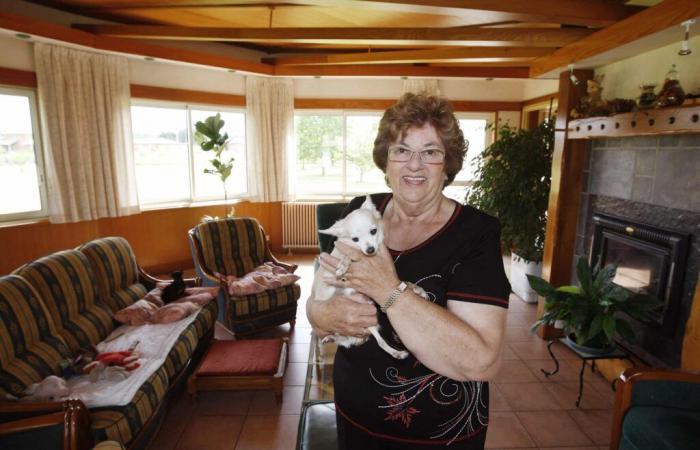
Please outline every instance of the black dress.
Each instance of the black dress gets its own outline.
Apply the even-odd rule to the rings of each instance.
[[[379,348],[373,338],[363,345],[350,348],[338,347],[333,370],[340,450],[446,448],[463,449],[483,449],[488,422],[488,383],[479,381],[459,382],[433,372],[411,355],[405,360],[396,360]],[[469,206],[457,205],[451,218],[439,231],[417,247],[400,252],[392,251],[399,279],[417,284],[425,290],[435,304],[445,307],[448,300],[472,302],[507,308],[510,287],[504,272],[500,248],[500,226],[497,220]],[[381,333],[389,344],[398,349],[405,349],[385,314],[379,313]],[[392,194],[374,194],[371,198],[382,214]],[[360,207],[365,197],[352,199],[346,213]]]

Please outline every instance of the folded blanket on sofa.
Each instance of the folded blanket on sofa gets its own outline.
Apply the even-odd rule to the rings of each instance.
[[[115,329],[105,340],[96,346],[99,352],[121,351],[130,348],[138,341],[136,349],[140,355],[140,367],[132,371],[129,377],[119,382],[106,381],[90,382],[88,376],[73,377],[67,382],[71,392],[70,397],[82,400],[88,408],[108,406],[123,406],[130,402],[142,384],[162,366],[169,352],[188,325],[196,319],[198,313],[190,315],[179,321],[163,324],[148,324],[140,326],[131,326],[123,325]]]
[[[274,289],[293,284],[301,277],[289,272],[284,268],[268,262],[255,268],[250,272],[239,278],[232,275],[223,275],[216,272],[213,274],[226,284],[229,295],[234,296],[245,296],[260,293],[269,289]]]

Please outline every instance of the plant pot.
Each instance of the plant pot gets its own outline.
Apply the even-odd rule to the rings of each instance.
[[[573,334],[568,334],[565,338],[569,346],[579,352],[588,354],[593,355],[604,355],[613,352],[616,348],[614,343],[610,344],[607,348],[589,347],[584,345],[577,344]]]
[[[516,254],[512,252],[511,257],[510,278],[511,290],[526,303],[537,303],[538,299],[538,295],[530,286],[526,275],[532,275],[540,277],[542,272],[542,262],[537,263],[523,259]]]

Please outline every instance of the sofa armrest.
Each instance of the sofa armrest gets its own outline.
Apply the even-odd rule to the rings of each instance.
[[[157,278],[151,275],[145,271],[142,267],[138,266],[139,276],[139,281],[143,284],[149,289],[154,289],[157,283],[168,283],[174,281],[171,279],[163,279]],[[202,281],[198,276],[193,278],[184,278],[183,280],[188,287],[198,287],[202,285]]]
[[[695,383],[700,383],[700,374],[678,371],[680,370],[667,370],[635,368],[633,367],[624,371],[617,380],[615,404],[614,406],[610,445],[610,450],[617,450],[619,446],[623,423],[625,415],[629,409],[633,406],[633,393],[636,384],[642,382],[652,382],[656,381],[663,382]]]
[[[26,435],[27,441],[27,448],[44,448],[45,443],[58,444],[65,450],[86,450],[92,448],[93,440],[90,428],[91,422],[88,410],[79,399],[70,399],[60,403],[40,403],[16,404],[14,408],[7,404],[2,404],[2,409],[9,413],[12,412],[29,414],[34,413],[35,415],[11,421],[0,423],[0,444],[7,443],[16,446]],[[39,435],[48,442],[36,442]]]

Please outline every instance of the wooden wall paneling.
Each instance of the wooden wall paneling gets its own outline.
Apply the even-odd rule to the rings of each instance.
[[[36,76],[34,72],[14,69],[0,67],[0,84],[33,88],[37,86]]]
[[[146,211],[136,215],[64,224],[53,224],[46,221],[3,227],[0,230],[0,274],[6,274],[25,263],[56,251],[73,248],[95,238],[107,236],[121,236],[127,239],[133,247],[140,265],[153,273],[166,273],[175,269],[191,267],[192,263],[187,240],[187,231],[198,223],[204,215],[224,215],[224,205],[174,208]],[[282,243],[281,206],[280,202],[270,203],[260,203],[242,202],[235,205],[237,216],[249,216],[257,218],[267,233],[271,247],[275,250],[281,251]]]
[[[576,228],[580,201],[582,173],[585,161],[586,145],[584,141],[574,141],[567,139],[568,127],[568,112],[576,104],[584,93],[587,80],[593,78],[593,71],[589,70],[574,71],[580,82],[577,87],[569,80],[569,72],[561,72],[559,80],[559,105],[555,128],[555,140],[552,165],[551,187],[549,201],[543,261],[543,278],[554,285],[569,284],[574,253]],[[560,331],[552,327],[545,326],[538,328],[538,336],[547,339],[560,335]],[[545,306],[541,297],[538,306],[538,317],[542,315]]]
[[[213,92],[199,91],[133,84],[130,84],[131,98],[141,98],[171,101],[229,106],[237,106],[244,107],[246,103],[245,95],[224,94]]]

